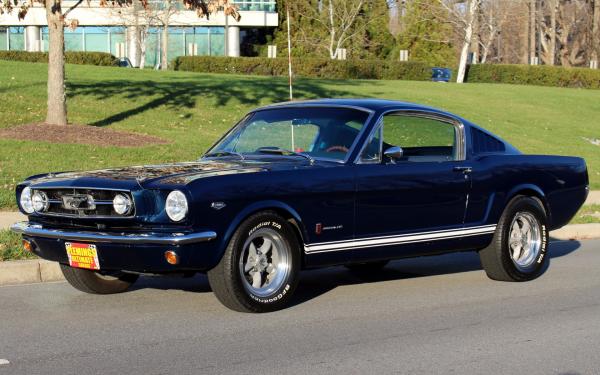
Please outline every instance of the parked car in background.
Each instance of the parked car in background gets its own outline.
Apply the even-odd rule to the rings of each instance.
[[[584,202],[589,191],[586,163],[579,157],[524,155],[510,144],[473,123],[450,113],[415,104],[382,100],[342,99],[285,103],[259,108],[249,113],[198,161],[79,172],[52,173],[33,176],[16,186],[16,195],[20,210],[28,216],[28,221],[15,224],[11,229],[22,234],[25,246],[42,258],[59,262],[67,281],[80,290],[91,293],[113,293],[125,291],[141,274],[192,274],[205,271],[215,296],[226,306],[236,311],[261,312],[276,310],[289,304],[303,269],[339,265],[364,272],[376,272],[392,259],[465,251],[478,251],[488,277],[505,281],[526,281],[538,277],[547,265],[548,232],[567,224]]]
[[[133,65],[132,65],[130,60],[126,57],[121,57],[123,58],[119,58],[118,62],[118,66],[121,67],[129,68],[133,68]]]
[[[451,79],[452,75],[452,71],[448,68],[443,68],[436,67],[432,68],[432,81],[437,82],[449,82]]]

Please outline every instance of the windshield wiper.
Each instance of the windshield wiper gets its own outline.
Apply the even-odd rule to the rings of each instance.
[[[229,151],[216,151],[214,152],[208,153],[203,156],[206,157],[211,157],[230,156],[236,156],[243,160],[246,158],[240,153]]]
[[[310,155],[303,153],[293,151],[284,149],[277,147],[261,147],[256,150],[256,152],[268,154],[276,154],[286,156],[298,156],[303,157],[309,160],[310,164],[314,164],[314,160]]]

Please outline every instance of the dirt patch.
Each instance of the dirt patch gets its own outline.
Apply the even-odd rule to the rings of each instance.
[[[7,139],[38,141],[57,143],[82,144],[101,146],[132,147],[139,147],[158,144],[168,144],[169,142],[161,138],[151,136],[86,125],[78,125],[74,124],[66,125],[53,125],[42,123],[33,123],[2,129],[0,129],[0,138]]]

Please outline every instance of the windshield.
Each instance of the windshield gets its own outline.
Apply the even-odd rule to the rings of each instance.
[[[246,157],[254,155],[274,154],[288,156],[299,156],[340,160],[345,160],[349,151],[369,116],[367,112],[349,108],[302,107],[292,108],[287,107],[262,110],[251,114],[239,124],[223,139],[208,152],[206,156],[217,157]]]

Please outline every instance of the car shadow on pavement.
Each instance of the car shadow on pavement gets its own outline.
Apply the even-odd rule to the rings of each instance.
[[[389,281],[458,273],[482,270],[477,252],[463,252],[440,255],[396,260],[391,262],[384,268],[378,271],[369,273],[352,271],[342,266],[303,271],[300,278],[300,282],[290,306],[294,306],[319,297],[340,286]],[[142,277],[132,286],[131,291],[146,289],[169,290],[177,290],[194,293],[210,293],[211,289],[205,274],[200,274],[186,278],[173,276],[151,277]],[[549,255],[551,259],[567,255],[582,247],[579,241],[554,241],[550,243]]]
[[[360,272],[352,271],[344,267],[333,267],[302,272],[300,283],[296,292],[292,305],[299,304],[318,297],[340,286],[389,281],[475,271],[482,270],[478,254],[474,252],[463,252],[440,255],[404,259],[392,261],[384,268],[375,272]],[[551,241],[548,253],[551,259],[565,256],[579,249],[582,244],[578,241]]]

